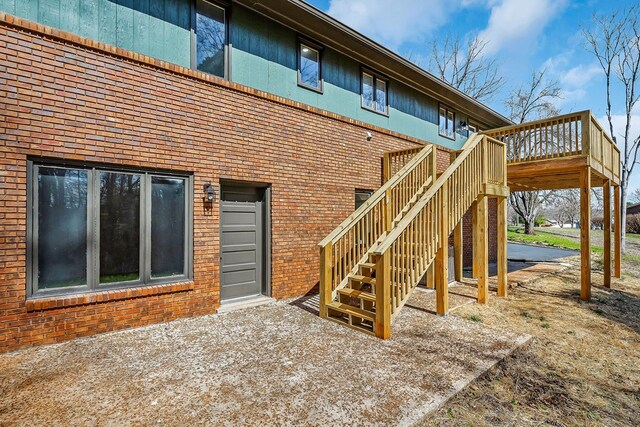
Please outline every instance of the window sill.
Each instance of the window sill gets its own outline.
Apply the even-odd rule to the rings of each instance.
[[[298,81],[297,85],[301,88],[306,89],[310,91],[315,92],[322,95],[323,93],[323,86],[321,83],[320,87],[316,87],[307,85],[299,81]]]
[[[368,106],[362,105],[361,104],[361,108],[367,111],[383,116],[388,118],[389,117],[389,113],[388,108],[386,112],[382,112],[377,110],[377,109],[366,107]]]
[[[47,310],[68,307],[121,300],[173,293],[189,291],[194,290],[194,281],[140,287],[105,291],[82,294],[26,299],[26,308],[28,312]]]
[[[439,133],[439,136],[448,140],[455,141],[456,139],[456,137],[455,136],[451,137],[450,136]]]

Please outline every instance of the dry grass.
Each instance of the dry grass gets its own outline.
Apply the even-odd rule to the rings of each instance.
[[[623,264],[623,271],[627,272],[622,279],[614,280],[612,291],[596,285],[591,303],[579,303],[579,268],[574,267],[512,290],[509,297],[503,300],[493,299],[487,306],[471,305],[460,308],[453,315],[465,318],[477,317],[486,325],[535,336],[531,344],[507,359],[449,402],[422,425],[461,426],[524,426],[528,425],[575,426],[637,426],[640,420],[640,280],[634,266]],[[601,283],[603,277],[596,271],[593,278],[595,283]]]

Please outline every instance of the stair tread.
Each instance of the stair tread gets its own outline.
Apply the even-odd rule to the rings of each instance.
[[[375,295],[368,292],[361,291],[354,289],[348,288],[345,288],[338,290],[338,293],[344,295],[374,302],[376,301],[376,297]]]
[[[376,320],[375,319],[375,313],[355,307],[351,305],[343,303],[335,302],[335,301],[328,304],[328,307],[335,310],[346,314],[353,315],[360,318],[372,321]]]
[[[358,281],[363,283],[372,284],[372,285],[376,283],[376,282],[375,278],[360,275],[354,274],[349,276],[350,280]]]
[[[375,263],[370,263],[367,262],[363,263],[358,264],[362,267],[368,268],[371,269],[375,269],[376,265]]]

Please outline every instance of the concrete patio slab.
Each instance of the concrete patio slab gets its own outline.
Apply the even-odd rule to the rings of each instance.
[[[280,302],[229,313],[182,320],[70,341],[65,343],[22,350],[0,356],[0,424],[33,425],[105,424],[110,425],[151,424],[182,425],[186,424],[237,425],[411,425],[437,408],[471,381],[527,341],[530,337],[495,330],[478,323],[452,317],[443,318],[433,315],[433,291],[418,290],[395,321],[392,340],[383,341],[318,318],[313,312],[316,301],[303,299],[292,302]],[[452,296],[452,306],[466,303],[470,298]]]

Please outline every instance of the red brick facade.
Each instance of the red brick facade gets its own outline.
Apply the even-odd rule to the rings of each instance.
[[[218,195],[220,179],[271,184],[272,250],[272,295],[278,299],[306,294],[317,282],[319,277],[318,242],[353,210],[355,188],[377,188],[381,181],[381,157],[385,151],[415,146],[416,140],[195,72],[111,48],[79,38],[53,30],[47,36],[24,29],[29,26],[43,32],[43,27],[20,21],[15,25],[0,24],[0,257],[0,352],[93,334],[215,312],[219,305],[219,243],[217,202],[209,210],[200,191],[204,183],[213,182]],[[55,158],[101,164],[186,172],[194,174],[194,281],[45,300],[26,299],[27,159]],[[440,169],[447,166],[449,153],[441,150]],[[371,142],[366,140],[366,131],[374,133]],[[11,21],[10,17],[2,16],[0,21]]]

